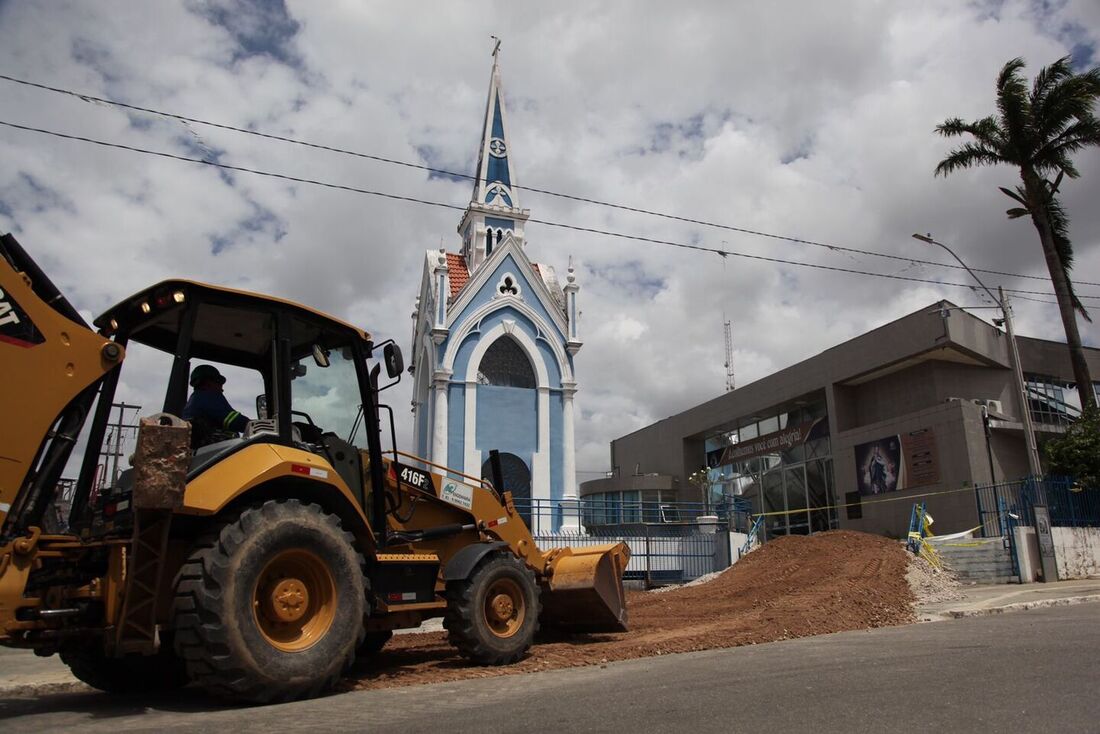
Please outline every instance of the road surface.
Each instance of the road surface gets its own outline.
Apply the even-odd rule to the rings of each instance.
[[[187,732],[357,731],[443,734],[453,732],[688,732],[787,731],[841,732],[922,730],[1100,732],[1100,698],[1095,694],[1100,675],[1100,604],[1093,603],[999,615],[838,634],[733,649],[657,657],[575,669],[336,695],[317,700],[271,707],[237,708],[214,705],[193,690],[155,699],[119,699],[92,692],[0,699],[0,731],[126,732],[130,731]]]

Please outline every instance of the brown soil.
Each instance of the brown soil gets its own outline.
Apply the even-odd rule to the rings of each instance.
[[[808,537],[792,536],[769,542],[708,583],[659,594],[628,591],[629,633],[553,636],[538,638],[526,659],[507,667],[477,667],[463,660],[447,643],[445,633],[397,635],[382,652],[345,681],[346,688],[367,689],[531,672],[673,653],[738,646],[850,630],[904,624],[914,621],[912,609],[913,596],[906,579],[908,555],[900,544],[887,538],[848,531],[836,531]]]

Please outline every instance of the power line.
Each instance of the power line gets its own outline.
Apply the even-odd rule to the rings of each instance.
[[[239,172],[366,195],[465,212],[466,207],[396,194],[239,166],[117,143],[43,129],[0,120],[2,126],[100,146]],[[716,254],[724,258],[730,256],[777,264],[937,285],[973,289],[972,285],[894,274],[880,273],[807,262],[795,261],[655,238],[647,237],[547,220],[531,218],[527,222],[585,233]],[[1053,293],[1005,288],[1005,292],[1053,297]],[[1100,296],[1079,296],[1079,298],[1100,300]]]
[[[477,181],[476,176],[397,159],[371,154],[206,120],[95,96],[0,74],[0,79],[21,85],[77,98],[85,102],[98,103],[176,120],[186,123],[196,124],[305,147],[466,180]],[[923,265],[962,270],[961,266],[866,250],[761,231],[611,202],[529,186],[513,185],[516,189],[582,203],[590,204],[664,219],[805,245],[825,248],[833,251],[870,256]],[[1046,277],[977,268],[972,269],[978,272],[1006,277],[1047,281]],[[1100,286],[1099,282],[1073,281],[1078,285]]]
[[[0,120],[0,124],[8,127],[96,145],[186,162],[195,163],[224,169],[335,189],[385,198],[463,211],[465,207],[384,192],[298,177],[212,161],[115,143],[22,125]]]

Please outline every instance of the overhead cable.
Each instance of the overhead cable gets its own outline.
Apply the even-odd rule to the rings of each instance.
[[[83,101],[107,105],[175,120],[258,137],[280,142],[423,171],[433,174],[472,181],[478,180],[477,176],[402,160],[294,138],[131,104],[0,74],[0,79],[28,87],[74,97]],[[879,252],[773,233],[612,202],[530,186],[514,184],[512,188],[562,199],[711,228],[827,249],[831,251],[875,257],[922,265],[962,270],[957,264],[932,261]],[[978,268],[971,269],[978,272],[1006,277],[1048,281],[1048,277]],[[1073,281],[1077,285],[1100,286],[1099,282]]]
[[[465,212],[466,207],[437,201],[306,178],[148,149],[28,126],[0,120],[0,126],[121,150],[179,161],[332,189]],[[973,289],[973,285],[895,274],[881,273],[751,254],[694,244],[635,235],[549,220],[530,218],[529,223],[622,239],[716,254],[724,258],[729,256],[784,265],[936,285]],[[1054,293],[1004,288],[1005,292],[1051,297]],[[1100,296],[1079,296],[1079,298],[1100,300]]]

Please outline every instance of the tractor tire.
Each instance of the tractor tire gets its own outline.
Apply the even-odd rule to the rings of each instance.
[[[99,646],[61,649],[60,657],[77,679],[95,689],[114,694],[138,694],[177,689],[187,684],[188,678],[184,664],[168,644],[162,644],[158,653],[148,656],[132,655],[116,658],[107,657]]]
[[[173,613],[177,654],[185,660],[189,677],[210,693],[233,700],[254,703],[281,702],[316,696],[332,686],[354,661],[355,652],[364,637],[363,621],[365,606],[363,558],[354,548],[352,536],[342,530],[339,519],[316,506],[293,500],[274,500],[249,508],[196,545],[177,578]]]
[[[466,658],[480,665],[506,665],[520,660],[530,647],[538,629],[541,610],[538,587],[533,574],[521,561],[508,553],[496,553],[486,557],[466,580],[448,582],[446,592],[448,604],[443,623],[449,634],[449,642]]]

